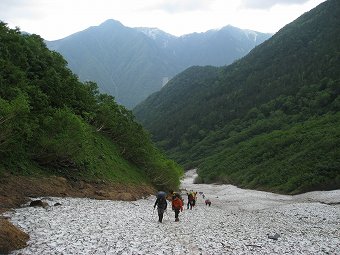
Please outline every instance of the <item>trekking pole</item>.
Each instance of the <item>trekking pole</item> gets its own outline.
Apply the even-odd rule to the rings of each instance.
[[[167,216],[168,220],[170,220],[169,213],[168,215],[167,210],[165,210],[165,212]]]
[[[154,220],[154,216],[155,208],[154,206],[152,216],[152,222]]]

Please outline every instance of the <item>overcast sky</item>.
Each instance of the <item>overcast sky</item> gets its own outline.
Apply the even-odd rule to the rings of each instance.
[[[38,34],[45,39],[50,40],[59,39],[92,26],[96,26],[108,19],[114,19],[129,27],[156,27],[164,31],[177,36],[194,32],[204,32],[210,29],[218,29],[229,24],[240,28],[273,33],[305,13],[326,0],[0,0],[0,19],[13,28],[17,26],[23,31]]]

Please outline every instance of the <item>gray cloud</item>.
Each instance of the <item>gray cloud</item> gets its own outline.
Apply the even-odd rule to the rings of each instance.
[[[1,0],[0,3],[0,20],[4,21],[4,22],[15,17],[18,19],[28,19],[35,18],[40,16],[39,11],[39,7],[42,5],[38,2],[40,1],[32,0],[29,1],[25,0]]]
[[[211,0],[209,1],[205,0],[173,0],[169,1],[164,1],[152,7],[155,9],[160,9],[164,11],[169,13],[186,12],[202,10],[206,11],[206,10],[210,9],[210,6],[213,1]]]
[[[310,0],[242,0],[242,6],[246,8],[255,9],[268,9],[275,5],[279,4],[282,5],[283,5],[302,4],[309,1]]]
[[[1,0],[0,3],[0,7],[1,13],[5,11],[14,9],[20,7],[30,5],[28,2],[29,1],[21,0]]]

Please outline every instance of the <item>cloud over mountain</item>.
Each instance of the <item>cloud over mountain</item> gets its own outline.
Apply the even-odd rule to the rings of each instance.
[[[242,6],[247,8],[254,9],[268,9],[276,5],[284,5],[303,4],[309,1],[307,0],[242,0]]]
[[[155,8],[162,10],[169,13],[184,12],[189,12],[194,11],[205,10],[210,9],[211,4],[215,1],[197,0],[188,0],[182,1],[184,0],[172,0],[174,1],[163,2],[163,1],[156,4],[155,3]]]

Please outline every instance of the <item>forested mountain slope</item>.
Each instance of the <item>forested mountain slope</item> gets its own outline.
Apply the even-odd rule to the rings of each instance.
[[[246,54],[257,45],[270,37],[272,35],[247,30],[243,30],[230,26],[224,28],[220,30],[211,30],[204,33],[196,33],[178,37],[173,36],[158,29],[146,28],[134,28],[126,27],[116,20],[108,20],[98,26],[91,27],[85,30],[56,41],[46,42],[49,48],[62,54],[67,61],[71,70],[79,76],[82,81],[90,80],[97,82],[100,91],[113,95],[118,102],[129,108],[133,107],[152,93],[159,90],[168,79],[192,65],[214,65],[219,66],[229,64]]]
[[[36,35],[24,35],[17,29],[9,29],[5,23],[1,22],[0,27],[0,176],[6,172],[21,175],[60,175],[71,179],[98,180],[126,184],[132,183],[154,185],[160,188],[176,188],[179,184],[179,178],[182,172],[181,168],[158,151],[141,125],[134,121],[133,114],[122,106],[117,104],[112,96],[99,93],[96,83],[90,82],[83,83],[66,67],[67,63],[59,53],[49,51],[41,38]]]
[[[198,167],[201,180],[205,182],[220,181],[241,185],[245,187],[274,190],[281,192],[298,192],[316,189],[328,189],[340,187],[340,98],[340,1],[328,0],[282,29],[270,39],[258,46],[242,59],[229,66],[220,68],[206,67],[193,67],[176,76],[159,92],[155,93],[133,110],[137,118],[152,134],[155,141],[166,150],[170,156],[188,167]]]

